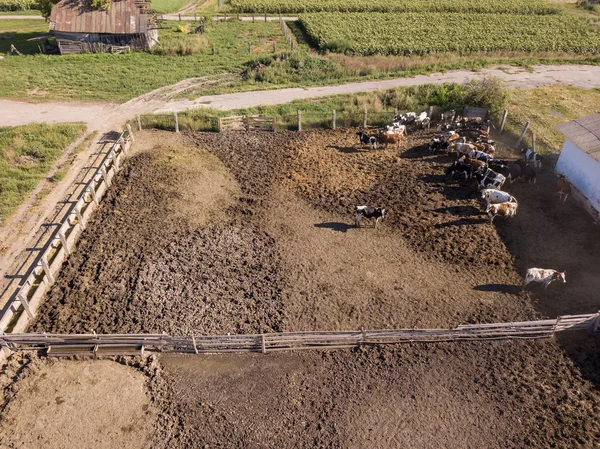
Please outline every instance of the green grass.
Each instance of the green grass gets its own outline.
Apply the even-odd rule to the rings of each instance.
[[[175,12],[179,10],[189,2],[189,0],[154,0],[150,3],[152,3],[152,9],[158,12],[163,13],[171,13]]]
[[[186,78],[221,74],[229,72],[240,73],[250,62],[272,53],[272,41],[278,41],[278,49],[284,52],[288,48],[277,23],[247,23],[232,21],[225,23],[207,23],[205,36],[180,33],[175,30],[180,23],[166,22],[168,28],[160,31],[161,45],[154,48],[153,52],[177,52],[183,41],[193,42],[201,38],[206,40],[206,44],[190,45],[198,53],[188,56],[161,55],[144,52],[117,55],[107,54],[89,54],[64,56],[34,54],[4,58],[0,64],[0,97],[22,98],[27,96],[27,90],[37,89],[46,93],[43,99],[76,99],[126,101],[157,88],[174,83]],[[24,40],[45,31],[46,24],[35,21],[0,21],[0,36],[8,34],[14,37],[13,41],[22,53],[37,52],[37,43],[28,43]],[[11,41],[0,40],[0,51],[8,51]],[[12,30],[19,29],[38,32],[17,33]],[[252,42],[252,53],[248,55],[248,41]],[[216,54],[212,55],[212,43],[216,48]]]
[[[527,120],[531,122],[530,128],[536,135],[536,144],[541,152],[549,154],[556,154],[563,145],[565,138],[563,134],[556,130],[556,126],[561,123],[595,113],[600,111],[600,89],[585,90],[562,85],[555,84],[531,89],[516,89],[510,92],[509,102],[507,108],[509,112],[506,129],[519,134]],[[529,133],[525,142],[529,146],[531,142]]]
[[[12,43],[21,53],[30,54],[34,52],[38,52],[38,42],[27,42],[28,39],[48,33],[48,24],[42,20],[12,19],[8,20],[0,20],[0,53],[5,53],[9,51]]]
[[[39,10],[20,10],[18,11],[6,11],[0,12],[0,16],[12,16],[16,15],[33,16],[40,16],[41,18],[41,11]]]
[[[6,127],[0,128],[0,222],[9,216],[24,200],[29,192],[35,188],[39,182],[48,172],[67,147],[81,135],[85,128],[84,124],[32,124],[16,127]]]

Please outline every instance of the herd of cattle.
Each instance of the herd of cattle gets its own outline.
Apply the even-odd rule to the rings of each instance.
[[[445,171],[448,181],[456,176],[462,177],[464,181],[475,180],[481,193],[481,197],[486,203],[486,212],[492,224],[496,216],[515,217],[518,207],[518,203],[515,197],[501,190],[507,180],[511,184],[521,177],[530,184],[537,182],[537,173],[542,167],[542,156],[531,149],[525,148],[520,150],[521,158],[514,160],[495,159],[495,142],[490,139],[491,121],[480,118],[455,117],[455,111],[450,111],[446,116],[442,115],[442,120],[436,130],[441,133],[429,141],[429,150],[431,154],[441,153],[450,156],[452,163]],[[379,130],[374,136],[358,131],[361,145],[368,145],[375,149],[380,145],[396,144],[399,149],[401,140],[406,136],[408,128],[429,128],[431,120],[424,111],[419,115],[411,112],[400,116],[394,116],[393,124]],[[558,280],[566,282],[565,273],[554,270],[531,268],[527,272],[522,288],[532,282],[542,283],[546,289],[551,282]],[[355,208],[355,223],[358,228],[363,218],[373,219],[376,227],[386,214],[386,208],[362,205]],[[561,174],[557,184],[557,191],[562,200],[566,200],[571,191],[571,187]]]

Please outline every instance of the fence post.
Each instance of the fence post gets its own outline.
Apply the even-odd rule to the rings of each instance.
[[[179,129],[178,116],[177,112],[174,112],[175,130],[176,133],[179,133]]]
[[[252,16],[252,21],[254,24],[255,20],[255,13],[253,13]]]
[[[215,45],[213,42],[212,47],[212,55],[215,55]]]
[[[534,132],[532,132],[532,151],[536,152],[536,136]]]
[[[138,127],[138,131],[141,131],[142,129],[142,127],[140,115],[137,115],[137,121]]]
[[[70,251],[69,251],[65,234],[62,232],[61,231],[58,235],[59,238],[64,249],[65,255],[68,256],[70,255]]]
[[[219,117],[218,120],[218,128],[219,132],[222,132],[222,118]]]
[[[222,8],[221,7],[221,0],[218,0],[218,9]]]
[[[336,111],[334,108],[332,111],[332,129],[335,130],[336,128]]]
[[[267,15],[265,12],[265,22],[267,22]]]
[[[302,115],[302,111],[300,110],[298,110],[297,113],[298,127],[298,131],[302,131],[302,121],[301,119]]]
[[[519,146],[528,129],[530,125],[530,123],[531,122],[527,121],[522,132],[515,145],[515,146],[518,149]]]
[[[367,126],[367,109],[364,109],[363,123],[363,127],[366,128]]]
[[[41,258],[41,264],[44,272],[48,279],[50,283],[54,283],[54,279],[50,270],[50,268],[48,264],[46,256],[45,256]]]
[[[135,142],[135,139],[132,130],[131,126],[128,122],[127,127],[127,128],[129,135],[129,136],[132,142]]]
[[[178,17],[179,15],[179,20],[181,23],[181,14],[179,13]]]
[[[81,229],[85,229],[85,224],[83,218],[83,216],[81,212],[81,208],[80,207],[76,207],[75,210],[76,215],[78,220],[81,227]]]
[[[22,304],[25,311],[29,317],[31,319],[35,318],[30,308],[29,303],[27,299],[23,294],[19,293],[17,296],[17,298],[21,303]]]
[[[503,113],[503,114],[502,118],[499,132],[502,133],[505,125],[508,113],[508,111],[506,108]]]
[[[250,55],[251,51],[251,43],[252,42],[248,41],[248,52]]]
[[[198,21],[197,20],[197,16],[195,12],[194,14],[194,22]]]
[[[94,184],[94,180],[92,180],[92,182],[89,187],[91,195],[92,195],[93,202],[98,206],[99,204],[97,197],[95,188],[93,184]]]
[[[261,334],[261,340],[262,352],[264,355],[267,351],[266,352],[265,335],[263,334]]]
[[[433,106],[430,106],[429,109],[429,113],[428,115],[430,118],[431,119],[433,112]]]

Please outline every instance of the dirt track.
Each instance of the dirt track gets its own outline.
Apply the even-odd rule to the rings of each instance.
[[[600,307],[596,231],[588,215],[571,203],[561,205],[551,196],[553,179],[543,174],[535,187],[519,183],[506,188],[520,200],[516,219],[489,225],[473,187],[445,181],[441,176],[448,160],[426,151],[427,133],[413,135],[400,151],[357,151],[354,130],[336,132],[195,134],[181,140],[174,134],[144,132],[135,154],[127,163],[48,296],[31,330],[62,331],[209,333],[401,327],[446,327],[470,321],[520,320],[558,313],[587,313]],[[162,418],[156,428],[154,447],[186,447],[208,443],[210,447],[433,447],[593,447],[600,439],[600,412],[598,340],[586,336],[560,345],[551,341],[393,347],[352,351],[195,358],[183,356],[161,356],[163,370],[149,388]],[[567,269],[568,284],[553,286],[547,291],[519,292],[522,268],[536,264]],[[380,230],[352,227],[350,209],[358,203],[384,204],[392,211]],[[565,239],[567,226],[577,234]]]

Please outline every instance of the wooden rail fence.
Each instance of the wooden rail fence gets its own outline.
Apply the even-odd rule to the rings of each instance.
[[[56,237],[42,254],[39,262],[25,281],[12,303],[9,304],[5,312],[0,318],[0,333],[9,330],[13,332],[22,332],[26,327],[30,319],[34,317],[42,297],[47,290],[53,283],[64,261],[72,251],[79,237],[85,228],[92,213],[98,205],[105,192],[110,185],[114,176],[121,166],[122,160],[126,155],[133,137],[129,124],[110,149],[95,172],[88,185],[70,213],[61,224]]]
[[[261,352],[262,353],[291,350],[334,349],[349,348],[365,345],[375,345],[418,342],[423,343],[514,339],[535,339],[552,337],[556,332],[575,331],[597,332],[600,327],[600,312],[595,314],[562,316],[556,319],[524,322],[462,325],[452,329],[415,329],[313,332],[292,332],[246,335],[202,336],[171,336],[164,334],[53,334],[38,333],[0,334],[0,345],[12,351],[25,350],[43,350],[50,356],[86,355],[90,356],[109,355],[143,355],[144,351],[192,353]]]

